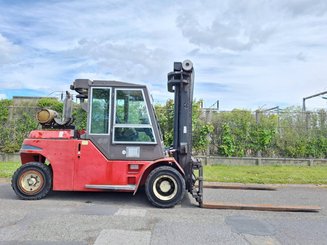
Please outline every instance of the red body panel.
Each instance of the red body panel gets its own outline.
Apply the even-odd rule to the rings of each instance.
[[[53,171],[53,190],[73,190],[73,181],[75,165],[75,162],[77,158],[78,140],[60,139],[25,139],[22,146],[31,146],[40,148],[40,150],[29,150],[21,149],[20,153],[21,155],[21,159],[23,164],[37,159],[30,158],[31,156],[40,154],[44,156],[50,163]]]
[[[43,156],[50,162],[53,172],[53,190],[101,191],[97,189],[91,189],[85,188],[85,185],[132,185],[139,186],[144,172],[153,165],[162,162],[170,163],[179,166],[176,162],[174,158],[165,158],[154,161],[110,161],[99,151],[91,141],[87,140],[73,139],[71,134],[71,130],[60,130],[44,131],[32,131],[29,139],[25,139],[21,151],[21,159],[23,164],[32,161],[36,161],[37,157]],[[60,138],[58,138],[59,132],[63,132]]]

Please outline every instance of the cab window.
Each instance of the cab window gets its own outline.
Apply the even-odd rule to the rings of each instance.
[[[149,115],[148,107],[144,98],[143,90],[139,89],[116,89],[115,94],[115,113],[114,128],[113,143],[154,143],[156,142],[153,131]]]
[[[109,134],[109,127],[110,119],[109,121],[110,109],[110,89],[108,88],[92,88],[91,112],[90,121],[90,133],[93,134]]]

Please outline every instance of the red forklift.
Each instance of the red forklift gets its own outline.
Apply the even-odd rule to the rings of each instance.
[[[28,138],[24,140],[20,153],[22,165],[17,169],[12,178],[12,187],[18,197],[25,200],[34,200],[43,198],[51,191],[112,191],[136,193],[142,186],[150,203],[159,208],[170,208],[181,202],[187,190],[196,200],[201,208],[246,209],[281,211],[317,211],[319,207],[256,205],[249,205],[214,203],[203,203],[203,171],[201,163],[192,156],[192,111],[194,76],[194,68],[190,59],[183,62],[174,62],[173,71],[168,74],[168,91],[174,93],[174,138],[172,147],[168,149],[164,147],[159,125],[146,86],[142,85],[115,81],[76,79],[70,87],[72,91],[76,91],[82,107],[87,113],[87,130],[76,130],[73,125],[72,108],[72,96],[67,91],[64,103],[63,115],[61,119],[58,113],[49,109],[43,109],[37,113],[37,118],[43,129],[31,131]],[[211,186],[211,188],[224,188],[221,186]]]
[[[59,118],[58,113],[48,109],[43,109],[37,114],[37,118],[42,126],[42,130],[35,130],[30,133],[28,138],[24,140],[20,153],[22,166],[12,176],[12,187],[19,198],[29,200],[40,199],[46,196],[50,190],[59,191],[115,191],[136,193],[144,185],[147,199],[156,207],[167,208],[172,207],[181,201],[187,189],[200,203],[202,202],[201,177],[195,177],[194,170],[199,170],[202,177],[202,167],[200,163],[191,157],[192,145],[192,110],[194,71],[192,62],[188,60],[174,63],[174,70],[168,74],[168,91],[175,93],[174,142],[172,148],[168,150],[164,147],[161,133],[150,98],[147,88],[143,85],[114,81],[107,81],[78,79],[73,82],[71,89],[77,92],[83,109],[87,112],[87,129],[83,131],[74,130],[72,112],[72,99],[68,91],[64,103],[63,117]],[[195,186],[196,180],[200,180],[200,185]]]

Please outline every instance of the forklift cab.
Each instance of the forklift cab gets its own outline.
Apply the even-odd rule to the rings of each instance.
[[[147,88],[143,85],[114,81],[108,81],[76,79],[70,88],[79,93],[77,96],[82,102],[87,98],[87,104],[83,105],[87,112],[87,129],[84,138],[92,141],[107,159],[114,160],[154,160],[162,158],[165,156],[163,143],[161,135]]]

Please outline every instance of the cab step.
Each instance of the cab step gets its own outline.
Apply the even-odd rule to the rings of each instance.
[[[111,191],[135,191],[136,187],[136,185],[96,185],[89,184],[85,185],[85,188],[92,189],[110,190]]]

